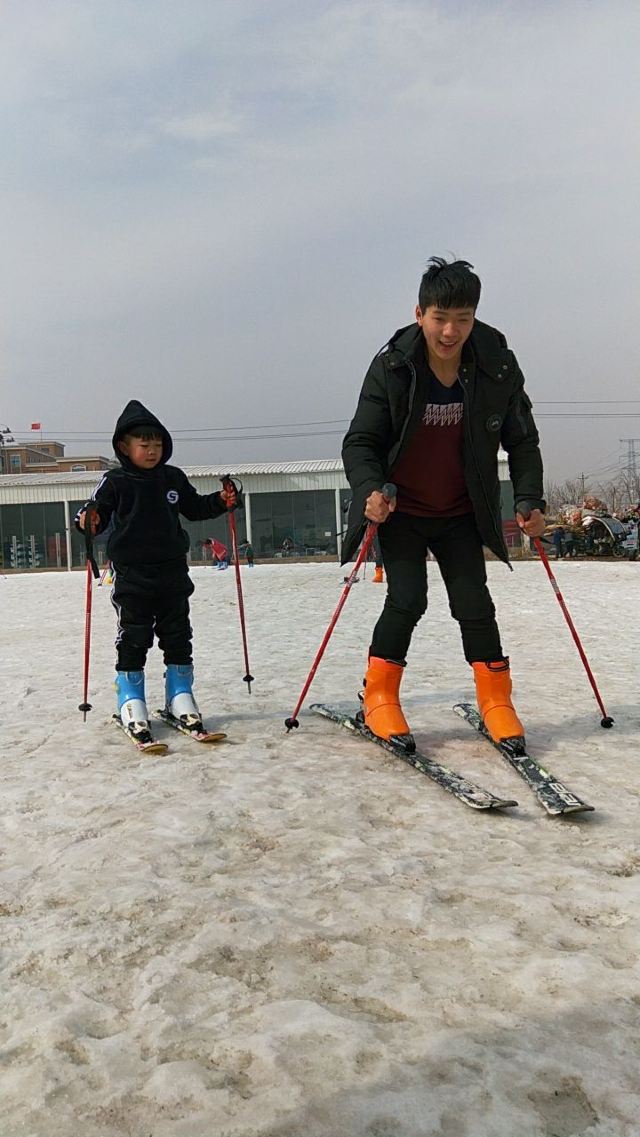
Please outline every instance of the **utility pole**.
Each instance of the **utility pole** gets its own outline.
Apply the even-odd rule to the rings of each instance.
[[[640,499],[640,480],[638,474],[638,451],[640,451],[640,439],[634,438],[628,439],[620,439],[619,442],[627,444],[627,464],[621,469],[628,474],[630,483],[633,489],[633,494],[636,501]]]

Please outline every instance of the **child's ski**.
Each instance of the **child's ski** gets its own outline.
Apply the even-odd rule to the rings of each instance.
[[[187,736],[200,743],[211,744],[225,740],[228,736],[223,732],[201,731],[191,729],[164,709],[158,709],[157,714],[163,721],[177,731]]]
[[[356,735],[375,743],[395,756],[400,758],[427,776],[471,808],[482,810],[490,809],[509,808],[518,805],[517,801],[500,798],[481,787],[471,782],[454,771],[417,751],[410,752],[401,746],[376,736],[360,721],[329,706],[322,704],[314,704],[309,708],[313,712],[338,723]]]
[[[586,811],[593,811],[594,807],[584,802],[525,751],[524,740],[515,740],[498,743],[493,740],[487,730],[477,709],[469,704],[460,703],[454,706],[454,711],[463,718],[480,734],[495,747],[532,790],[539,802],[549,814],[555,816]]]
[[[136,737],[124,726],[119,715],[115,714],[112,717],[112,721],[120,730],[141,753],[149,754],[162,755],[168,752],[168,744],[154,740],[150,732],[141,733]]]

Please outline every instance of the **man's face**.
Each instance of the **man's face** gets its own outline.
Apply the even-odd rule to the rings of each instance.
[[[125,440],[118,442],[120,451],[127,456],[134,466],[140,469],[152,469],[158,465],[162,458],[163,446],[161,438],[143,439],[138,437],[128,436]]]
[[[470,335],[473,327],[475,311],[472,307],[446,309],[433,306],[428,306],[423,313],[418,305],[416,311],[416,320],[422,329],[430,358],[434,357],[444,362],[459,360],[463,346]]]

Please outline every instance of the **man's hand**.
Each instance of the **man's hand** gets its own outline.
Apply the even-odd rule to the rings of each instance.
[[[90,515],[91,517],[91,533],[95,536],[97,532],[99,523],[99,518],[96,512],[92,511]],[[78,526],[83,532],[85,529],[86,515],[86,511],[82,511],[78,517]]]
[[[536,508],[525,514],[516,511],[516,521],[520,527],[527,536],[532,538],[541,537],[545,530],[546,525],[544,515],[540,510]]]
[[[373,491],[366,500],[364,514],[369,521],[379,524],[384,523],[390,514],[395,511],[396,505],[396,499],[388,499],[379,491]]]

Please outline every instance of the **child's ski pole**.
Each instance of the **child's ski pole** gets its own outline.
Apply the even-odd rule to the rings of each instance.
[[[367,557],[378,528],[378,523],[370,522],[367,527],[360,551],[352,571],[347,579],[342,594],[321,644],[292,715],[284,721],[287,731],[299,727],[298,714],[321,661],[322,657],[352,586],[356,581],[358,570]],[[392,501],[397,496],[397,488],[391,483],[386,483],[382,488],[382,493],[388,501]]]
[[[555,594],[577,648],[602,715],[601,724],[602,728],[609,728],[613,725],[614,719],[607,715],[603,701],[601,697],[585,653],[569,612],[566,605],[544,549],[540,538],[536,537],[534,541],[534,545],[545,568]]]
[[[89,668],[91,631],[92,593],[93,578],[99,578],[100,574],[93,552],[93,534],[92,529],[93,521],[96,511],[89,506],[85,512],[85,521],[84,528],[86,552],[86,584],[85,617],[84,662],[83,689],[83,700],[78,709],[83,712],[83,721],[86,721],[87,712],[91,710],[92,706],[88,701]]]
[[[245,667],[246,671],[242,681],[247,682],[247,688],[249,695],[251,691],[251,683],[255,680],[250,671],[246,627],[242,588],[235,515],[236,504],[231,507],[228,512],[235,572],[239,614],[242,637]],[[222,480],[223,488],[237,488],[228,474]]]

